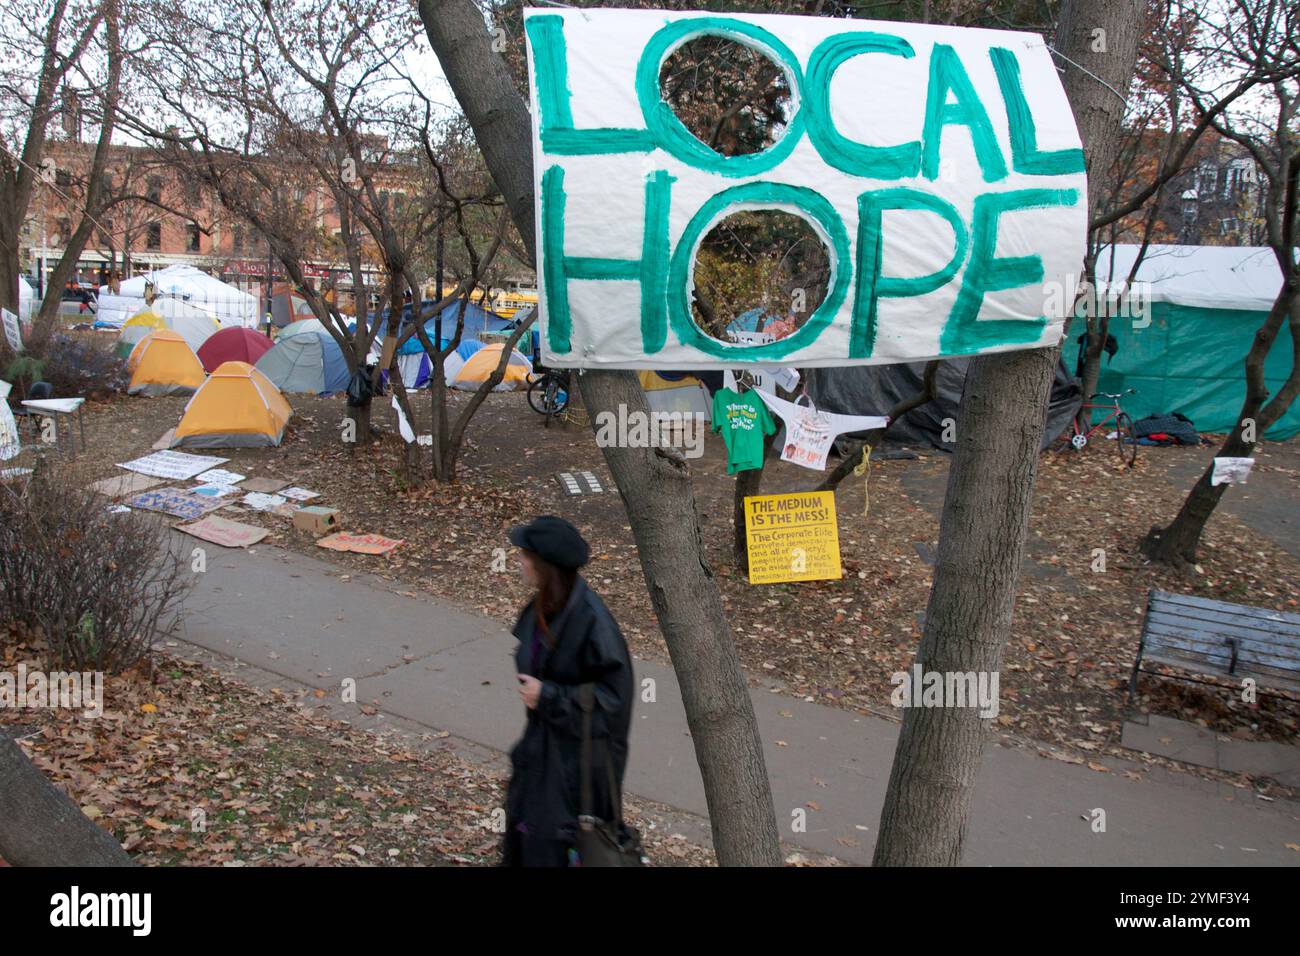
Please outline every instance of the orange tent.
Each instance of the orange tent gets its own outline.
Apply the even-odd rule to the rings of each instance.
[[[229,361],[218,366],[189,402],[174,435],[171,447],[214,448],[279,446],[292,410],[282,394],[266,376],[246,362]]]
[[[149,396],[191,393],[204,383],[205,374],[199,359],[183,337],[171,329],[160,329],[148,334],[135,345],[128,358],[128,367],[132,373],[128,394],[143,394]]]

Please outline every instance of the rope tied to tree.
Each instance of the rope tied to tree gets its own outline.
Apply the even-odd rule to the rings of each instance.
[[[864,444],[863,449],[863,454],[861,462],[853,468],[853,474],[856,476],[864,476],[864,504],[863,517],[869,516],[869,494],[870,456],[872,448],[871,444]]]

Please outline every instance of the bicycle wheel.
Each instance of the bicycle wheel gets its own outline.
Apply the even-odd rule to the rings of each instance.
[[[555,383],[555,390],[550,403],[552,410],[552,414],[558,415],[564,411],[568,404],[569,400],[569,394],[567,389],[563,383],[557,379]]]
[[[1117,416],[1116,429],[1116,442],[1121,461],[1130,468],[1134,465],[1137,454],[1137,446],[1133,423],[1130,417],[1125,413],[1121,413]]]
[[[530,384],[527,393],[528,404],[537,413],[545,416],[549,414],[546,404],[547,389],[554,380],[549,374],[544,374]]]

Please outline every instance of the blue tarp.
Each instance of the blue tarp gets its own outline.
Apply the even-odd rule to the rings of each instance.
[[[465,321],[461,339],[476,338],[480,332],[510,329],[512,322],[469,302],[465,309]],[[442,316],[443,348],[454,333],[462,303],[457,302],[443,310]],[[399,355],[419,354],[423,348],[417,336],[413,336],[397,350]],[[377,315],[371,315],[370,321],[379,323],[376,338],[386,336],[389,311],[385,310]],[[411,310],[409,306],[403,310],[397,333],[399,338],[406,332],[411,320]],[[426,335],[434,341],[437,322],[436,315],[425,322]],[[421,310],[429,309],[435,304],[431,299],[421,303]],[[355,321],[350,328],[355,331]]]

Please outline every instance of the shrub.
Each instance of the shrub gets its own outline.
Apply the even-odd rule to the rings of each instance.
[[[179,603],[193,582],[187,565],[163,523],[137,512],[110,513],[109,502],[78,482],[74,474],[39,460],[34,474],[24,484],[0,483],[0,623],[19,623],[41,632],[48,647],[47,667],[117,673],[145,657],[157,641],[173,635],[180,627]]]
[[[111,351],[95,343],[79,341],[65,335],[55,335],[46,344],[40,357],[43,362],[42,378],[53,386],[55,396],[61,397],[83,396],[95,400],[103,400],[111,395],[124,392],[128,386],[130,377],[125,362]]]

